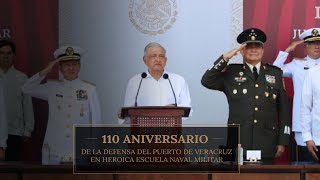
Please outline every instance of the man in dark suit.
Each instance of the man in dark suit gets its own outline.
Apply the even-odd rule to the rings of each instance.
[[[213,67],[205,72],[201,81],[202,85],[210,89],[223,91],[227,97],[229,105],[229,115],[228,124],[240,124],[240,142],[245,150],[261,150],[261,154],[262,160],[270,160],[281,155],[289,141],[290,131],[289,121],[290,116],[287,96],[283,85],[281,69],[269,64],[265,64],[261,62],[264,51],[264,43],[267,39],[264,32],[255,28],[251,28],[244,31],[238,36],[237,40],[240,46],[221,56],[215,62]],[[226,64],[238,52],[240,52],[244,60],[244,64]]]

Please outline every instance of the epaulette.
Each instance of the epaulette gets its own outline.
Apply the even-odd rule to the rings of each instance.
[[[85,80],[82,80],[82,81],[91,85],[95,86],[97,85],[93,83]]]
[[[306,58],[295,57],[292,59],[297,60],[306,60]]]
[[[233,63],[235,64],[227,64],[230,66],[241,66],[242,68],[243,64],[239,64]]]
[[[228,68],[235,69],[241,69],[245,66],[243,64],[239,64],[233,63],[235,64],[228,64],[227,68],[230,67]]]
[[[281,68],[278,67],[274,65],[267,63],[265,65],[271,68],[276,69],[282,71]]]

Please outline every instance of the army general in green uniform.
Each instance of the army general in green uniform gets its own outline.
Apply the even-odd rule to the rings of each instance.
[[[264,51],[264,43],[267,39],[264,32],[256,28],[252,28],[244,31],[238,36],[237,40],[240,46],[221,56],[214,62],[214,66],[210,69],[206,71],[201,80],[202,85],[207,88],[224,92],[227,98],[229,105],[229,115],[228,124],[240,124],[240,142],[244,150],[244,156],[247,150],[261,150],[261,156],[262,160],[270,160],[281,155],[284,151],[289,142],[290,132],[289,120],[290,116],[288,104],[288,99],[283,85],[281,69],[271,65],[265,64],[261,62]],[[238,52],[240,52],[244,60],[244,64],[226,64]]]

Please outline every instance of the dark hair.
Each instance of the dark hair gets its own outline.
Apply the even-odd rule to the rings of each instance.
[[[10,46],[12,50],[13,53],[16,54],[16,46],[14,42],[10,40],[4,39],[6,40],[0,40],[0,48],[2,48],[4,46]]]

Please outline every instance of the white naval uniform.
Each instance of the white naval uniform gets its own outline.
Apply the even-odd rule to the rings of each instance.
[[[23,92],[37,98],[47,100],[49,105],[49,118],[44,142],[48,143],[50,150],[50,163],[58,163],[62,161],[72,161],[73,153],[73,124],[101,124],[101,113],[100,106],[95,86],[91,84],[78,79],[71,81],[66,80],[56,81],[50,81],[44,84],[39,84],[45,77],[40,77],[38,72],[26,81],[23,87]]]
[[[164,79],[162,75],[159,80],[154,79],[147,71],[147,76],[142,81],[141,85],[137,99],[137,106],[164,106],[176,103],[175,102],[174,96],[168,79]],[[172,84],[174,92],[176,96],[177,106],[180,107],[191,107],[191,100],[188,85],[183,77],[174,73],[164,72],[168,74]],[[135,99],[139,86],[141,78],[141,74],[137,74],[130,79],[127,85],[124,104],[124,107],[133,107],[135,103]],[[119,124],[124,122],[119,119]]]
[[[315,142],[316,146],[320,146],[320,66],[316,66],[308,70],[307,74],[306,74],[302,89],[301,110],[301,129],[303,140],[306,141],[312,140]]]
[[[6,143],[8,135],[7,126],[7,120],[5,108],[4,94],[3,83],[1,79],[0,80],[0,113],[1,111],[0,116],[0,147],[6,149],[7,146]]]
[[[317,65],[320,65],[320,58],[316,60],[312,59],[308,56],[303,59],[293,59],[290,63],[284,64],[287,58],[288,54],[287,52],[280,51],[276,59],[273,64],[274,65],[282,69],[283,71],[283,76],[292,78],[294,87],[293,109],[292,112],[292,129],[295,133],[295,138],[297,145],[303,146],[307,146],[306,145],[302,138],[300,120],[300,110],[301,100],[302,86],[304,78],[305,75],[309,68],[311,68]]]

